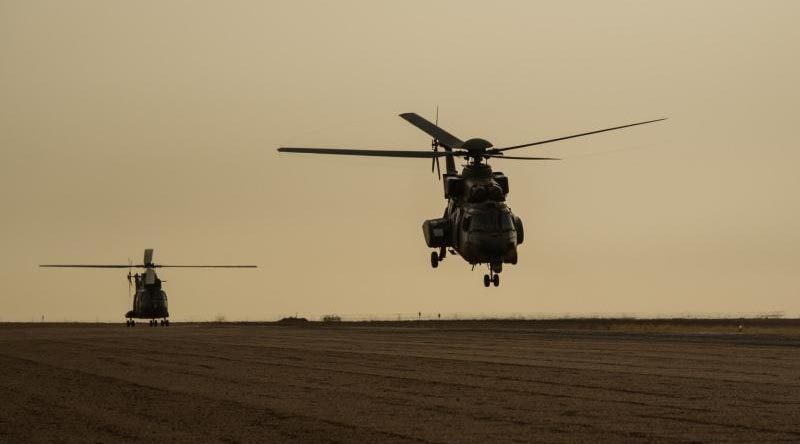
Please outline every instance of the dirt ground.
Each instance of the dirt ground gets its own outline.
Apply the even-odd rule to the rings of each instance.
[[[800,336],[784,325],[773,333],[738,331],[729,323],[719,328],[705,325],[675,329],[630,327],[630,323],[587,323],[573,322],[431,322],[284,325],[268,324],[173,324],[169,328],[95,324],[0,324],[0,442],[397,442],[466,443],[507,442],[692,442],[697,443],[800,442]]]

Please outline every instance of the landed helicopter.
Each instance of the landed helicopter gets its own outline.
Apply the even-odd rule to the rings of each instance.
[[[136,324],[135,319],[149,319],[149,327],[162,326],[169,326],[169,318],[167,295],[162,289],[162,281],[155,272],[155,268],[256,268],[256,265],[164,265],[152,263],[154,249],[144,249],[143,264],[111,265],[57,264],[40,265],[40,267],[57,268],[128,268],[129,296],[131,285],[135,285],[132,309],[126,313],[126,325],[133,328]],[[131,273],[131,268],[144,268],[144,273]]]
[[[534,142],[498,148],[485,139],[475,138],[464,141],[438,126],[438,110],[435,124],[414,113],[404,113],[399,116],[432,137],[431,151],[386,150],[326,148],[279,147],[278,152],[362,156],[413,158],[432,158],[431,171],[435,168],[441,181],[439,158],[444,157],[446,166],[444,177],[444,196],[448,201],[443,217],[424,221],[422,227],[427,247],[437,249],[430,254],[431,267],[437,268],[448,252],[459,255],[473,267],[484,264],[488,265],[488,273],[483,276],[484,287],[499,286],[503,263],[516,264],[518,260],[517,247],[524,242],[524,230],[522,220],[513,214],[505,202],[510,189],[508,178],[501,172],[493,172],[488,163],[489,159],[534,160],[561,160],[553,157],[525,157],[504,155],[507,151],[528,147],[661,121],[666,118],[645,121]],[[460,173],[456,170],[455,157],[467,160]]]

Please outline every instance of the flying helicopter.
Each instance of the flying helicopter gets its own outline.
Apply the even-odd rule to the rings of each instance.
[[[125,314],[127,327],[136,327],[136,319],[149,319],[149,327],[162,326],[169,326],[169,318],[167,295],[162,289],[162,281],[155,272],[155,268],[256,268],[256,265],[163,265],[153,263],[153,249],[144,249],[143,264],[115,265],[55,264],[40,265],[40,267],[49,268],[128,268],[127,276],[129,287],[129,297],[132,284],[135,285],[132,309]],[[132,268],[144,268],[143,273],[132,274]]]
[[[623,125],[533,142],[497,148],[490,142],[481,138],[472,138],[464,141],[438,126],[438,107],[435,124],[415,113],[402,113],[400,117],[432,137],[431,151],[330,148],[281,147],[278,152],[338,155],[413,158],[432,159],[431,172],[435,169],[440,180],[442,176],[439,161],[440,157],[445,157],[444,198],[448,200],[443,217],[424,221],[422,228],[427,246],[434,249],[430,255],[431,266],[436,269],[449,250],[451,255],[459,255],[474,268],[478,265],[487,264],[488,271],[483,278],[484,287],[499,286],[503,264],[516,264],[518,260],[518,246],[524,242],[524,230],[522,220],[514,214],[505,202],[510,189],[508,177],[501,172],[492,170],[488,162],[492,159],[553,161],[561,159],[550,157],[529,157],[505,155],[508,151],[667,120],[662,118]],[[466,162],[459,173],[455,164],[455,158],[463,158]]]

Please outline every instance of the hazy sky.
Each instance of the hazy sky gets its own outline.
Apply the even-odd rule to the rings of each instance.
[[[152,246],[160,263],[256,263],[259,270],[165,270],[162,274],[174,319],[271,319],[283,315],[430,313],[730,313],[780,311],[800,314],[800,151],[797,121],[800,107],[800,3],[793,1],[521,1],[517,2],[371,1],[0,1],[0,303],[1,320],[120,320],[130,306],[124,270],[43,270],[37,263],[125,263]],[[511,176],[511,207],[525,222],[526,237],[517,267],[506,266],[500,288],[483,288],[481,271],[452,256],[433,271],[420,227],[423,220],[440,216],[446,201],[427,160],[342,158],[276,154],[279,145],[429,149],[429,138],[396,116],[409,110],[431,117],[438,103],[441,125],[463,139],[480,136],[502,146],[667,116],[669,121],[555,144],[521,153],[562,156],[561,163],[494,161],[493,166]]]

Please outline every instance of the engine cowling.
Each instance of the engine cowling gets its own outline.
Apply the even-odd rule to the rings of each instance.
[[[445,194],[445,198],[459,198],[463,197],[465,190],[465,182],[463,178],[455,176],[446,176],[444,182]]]
[[[510,190],[508,177],[501,172],[494,172],[493,177],[494,181],[499,185],[502,190],[504,194],[508,194]]]

